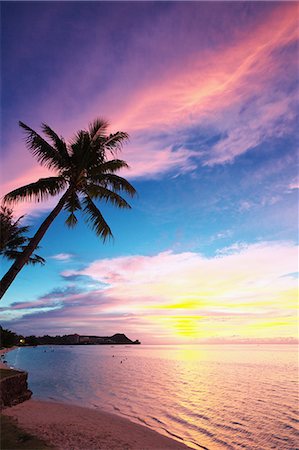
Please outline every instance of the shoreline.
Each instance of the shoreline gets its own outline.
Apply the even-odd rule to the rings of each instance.
[[[45,441],[58,450],[181,450],[191,450],[187,445],[142,425],[137,424],[123,417],[107,412],[69,404],[38,400],[31,399],[15,406],[2,410],[3,414],[17,420],[18,426],[35,436]]]
[[[4,363],[2,358],[5,354],[18,348],[20,347],[16,346],[12,346],[14,347],[4,348],[0,349],[0,368],[5,369],[11,369],[11,367],[6,364],[8,363]]]
[[[31,399],[13,406],[3,409],[2,414],[17,421],[17,425],[21,429],[42,440],[57,450],[183,450],[187,450],[191,448],[175,439],[164,435],[146,426],[133,422],[126,418],[100,409],[95,409],[59,402]],[[4,348],[0,350],[0,357],[19,347],[15,346],[10,348]],[[7,364],[0,360],[0,368],[11,369]]]

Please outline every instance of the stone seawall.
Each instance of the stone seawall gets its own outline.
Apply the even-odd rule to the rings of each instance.
[[[0,382],[0,409],[18,404],[27,400],[31,397],[32,393],[28,388],[27,379],[28,375],[27,372],[22,371],[18,371],[10,369],[0,369],[0,373],[1,377]]]

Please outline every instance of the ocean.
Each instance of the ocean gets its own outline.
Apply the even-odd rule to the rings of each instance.
[[[216,345],[196,346],[172,345],[162,346],[138,345],[131,346],[47,346],[19,348],[4,355],[9,365],[29,372],[29,387],[33,392],[33,398],[57,401],[106,410],[128,418],[132,421],[146,426],[186,444],[195,449],[207,449],[294,450],[299,448],[298,427],[298,364],[297,347],[293,345]]]

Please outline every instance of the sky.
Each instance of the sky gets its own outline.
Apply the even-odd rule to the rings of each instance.
[[[298,32],[299,4],[292,2],[5,2],[1,3],[2,78],[1,123],[1,196],[13,189],[46,176],[49,172],[37,163],[26,148],[22,131],[18,126],[19,119],[40,133],[43,121],[68,141],[98,116],[109,120],[111,132],[126,131],[131,135],[120,156],[131,166],[121,173],[139,191],[127,212],[104,204],[98,205],[112,229],[114,239],[104,244],[90,229],[81,216],[76,229],[66,229],[64,211],[55,221],[43,239],[38,253],[46,259],[45,266],[24,267],[0,303],[1,325],[25,335],[87,334],[105,336],[120,332],[149,344],[219,342],[292,342],[297,338],[298,234]],[[44,203],[20,203],[14,207],[15,218],[24,215],[23,223],[31,226],[31,236],[59,199],[53,198]],[[1,275],[11,266],[4,259],[1,263]]]

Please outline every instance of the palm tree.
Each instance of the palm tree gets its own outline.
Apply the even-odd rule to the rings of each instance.
[[[5,207],[7,206],[2,205],[0,209],[0,255],[10,260],[15,260],[21,253],[25,249],[25,245],[29,244],[30,238],[25,235],[29,230],[31,228],[28,226],[21,226],[20,222],[24,216],[19,217],[17,220],[14,220],[13,215],[12,209]],[[45,260],[41,257],[36,254],[32,254],[27,263],[35,264],[38,263],[44,264]]]
[[[125,179],[115,174],[121,169],[129,167],[126,162],[115,158],[117,152],[128,138],[128,134],[123,132],[107,134],[108,122],[102,119],[97,119],[85,130],[79,131],[70,143],[66,144],[63,138],[58,136],[47,124],[42,124],[42,130],[51,143],[46,140],[28,126],[21,122],[18,123],[25,131],[27,147],[37,159],[39,163],[50,169],[56,170],[55,176],[44,178],[14,190],[4,196],[4,202],[11,204],[19,201],[32,200],[39,202],[47,199],[51,196],[62,195],[55,207],[43,222],[24,250],[1,280],[0,285],[0,299],[2,297],[19,272],[27,262],[56,216],[64,209],[69,213],[65,224],[70,227],[75,226],[78,220],[76,214],[81,209],[86,219],[97,235],[104,240],[112,236],[111,230],[93,200],[102,200],[110,203],[120,208],[131,208],[126,200],[119,194],[123,191],[132,197],[136,194],[134,187]],[[110,153],[113,159],[108,158]]]

